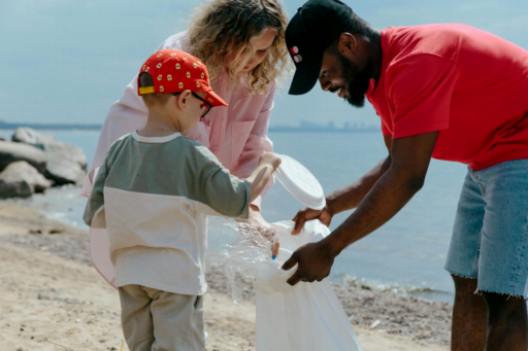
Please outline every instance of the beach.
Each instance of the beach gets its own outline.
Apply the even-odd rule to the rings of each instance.
[[[0,324],[2,331],[1,349],[6,351],[39,350],[125,350],[120,329],[119,302],[116,291],[102,280],[90,263],[87,231],[48,218],[36,209],[11,201],[0,202],[0,273],[2,283],[0,287]],[[376,288],[360,282],[350,280],[334,286],[361,344],[365,351],[384,350],[439,350],[448,350],[450,313],[451,307],[446,303],[421,300],[411,297],[394,290]],[[243,299],[236,304],[230,297],[222,264],[211,259],[208,263],[208,281],[210,288],[205,300],[205,316],[208,334],[208,350],[215,351],[255,350],[255,310],[253,289],[249,283],[241,287]]]

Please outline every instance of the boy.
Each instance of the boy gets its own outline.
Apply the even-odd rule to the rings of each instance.
[[[143,99],[149,111],[147,123],[142,129],[121,138],[114,143],[98,173],[84,216],[85,223],[94,226],[106,226],[109,235],[111,255],[114,263],[122,310],[122,325],[126,341],[131,351],[156,350],[205,350],[205,338],[202,313],[202,296],[206,290],[204,271],[204,254],[206,247],[206,216],[213,212],[232,217],[247,217],[249,204],[263,189],[281,160],[269,153],[264,155],[259,166],[245,182],[230,175],[207,148],[182,136],[198,122],[212,107],[228,105],[211,89],[206,66],[196,58],[184,52],[173,50],[161,50],[152,55],[142,67],[138,76],[138,93]]]

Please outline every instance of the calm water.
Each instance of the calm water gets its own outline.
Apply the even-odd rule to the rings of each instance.
[[[379,230],[353,245],[343,252],[334,265],[333,275],[336,280],[346,275],[387,286],[404,287],[412,293],[434,299],[449,300],[453,289],[450,278],[443,268],[448,246],[457,200],[465,173],[464,165],[433,161],[425,186],[397,216]],[[384,157],[386,153],[380,135],[374,131],[340,134],[304,133],[271,133],[276,151],[293,156],[310,169],[320,181],[326,192],[331,192],[356,180]],[[77,188],[49,192],[45,197],[36,197],[33,201],[56,217],[79,223],[84,201],[79,198]],[[265,217],[271,221],[290,219],[299,209],[299,205],[277,184],[266,195],[263,205]],[[99,132],[85,131],[58,131],[52,133],[60,140],[80,146],[91,161]],[[211,233],[210,238],[212,250],[219,249],[225,242],[225,237]],[[333,219],[333,228],[346,218],[346,213]]]

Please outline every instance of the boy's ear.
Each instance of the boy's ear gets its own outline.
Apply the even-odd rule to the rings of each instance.
[[[180,94],[175,96],[178,107],[182,108],[185,106],[186,106],[190,99],[192,94],[190,90],[189,89],[182,91]]]

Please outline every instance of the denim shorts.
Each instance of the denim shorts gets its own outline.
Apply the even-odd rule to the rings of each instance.
[[[527,297],[526,287],[528,276],[528,158],[523,160],[507,161],[479,171],[469,170],[462,189],[453,230],[446,266],[446,270],[454,276],[477,279],[477,291]]]

